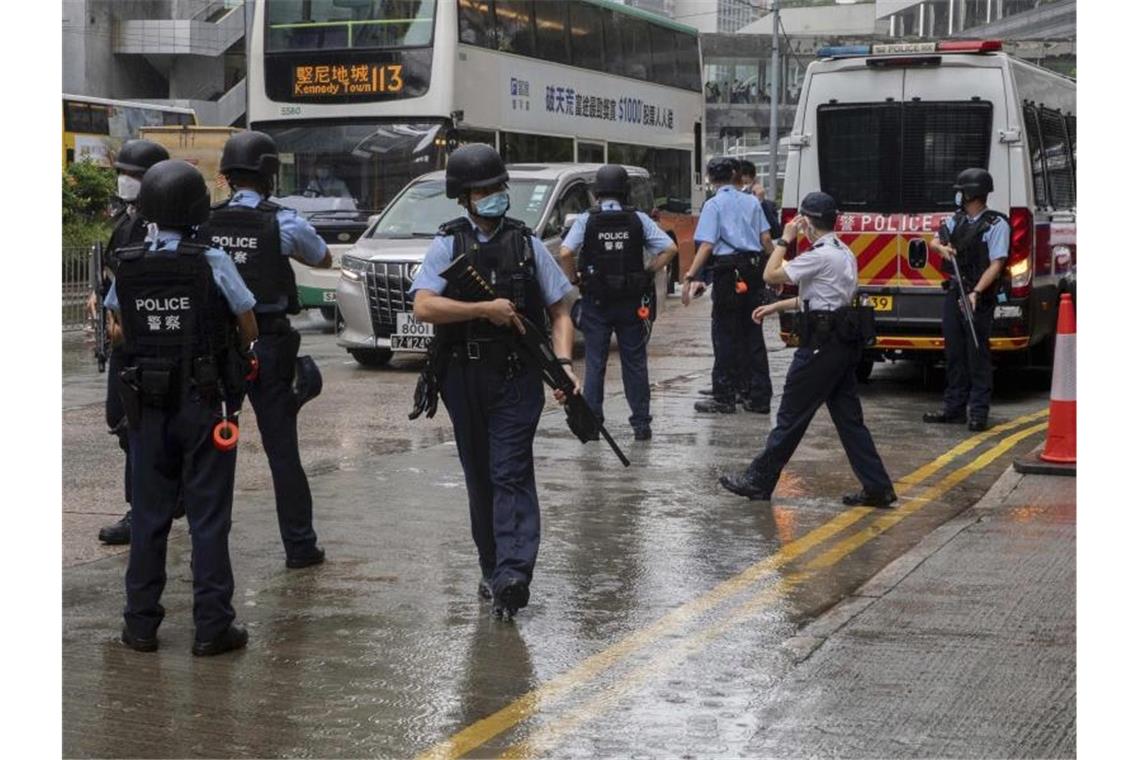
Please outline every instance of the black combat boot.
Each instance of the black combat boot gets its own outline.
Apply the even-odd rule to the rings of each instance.
[[[944,411],[937,412],[928,412],[923,415],[923,422],[937,424],[961,424],[966,422],[966,417],[964,413],[954,414],[950,414]]]
[[[741,473],[725,475],[719,479],[719,483],[727,490],[735,494],[746,497],[751,500],[770,501],[771,497],[771,488],[756,481],[746,471]]]
[[[890,508],[893,502],[897,501],[897,496],[893,488],[882,492],[869,492],[865,490],[861,490],[860,492],[846,495],[842,498],[842,502],[846,505],[851,506],[868,506],[882,508]]]
[[[515,578],[507,581],[494,597],[492,612],[495,617],[506,620],[511,620],[518,610],[527,606],[529,599],[529,585],[525,581]]]
[[[243,625],[232,624],[222,634],[209,641],[195,641],[192,648],[192,655],[197,656],[213,656],[223,654],[227,652],[244,648],[248,641],[248,633]]]
[[[128,510],[121,519],[114,523],[101,528],[98,534],[98,539],[102,542],[109,545],[125,545],[130,543],[131,512]]]

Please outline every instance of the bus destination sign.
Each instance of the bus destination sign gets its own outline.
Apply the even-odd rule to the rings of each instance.
[[[346,64],[298,65],[293,66],[292,91],[293,97],[331,97],[340,98],[356,96],[399,95],[405,91],[404,64],[351,63]]]

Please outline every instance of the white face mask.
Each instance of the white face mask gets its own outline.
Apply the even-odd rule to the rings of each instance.
[[[963,200],[963,195],[961,191],[957,191],[955,197],[955,205],[959,208],[963,208],[964,198]]]
[[[117,191],[118,197],[127,202],[132,202],[136,200],[141,186],[141,181],[126,174],[119,174],[117,180]]]

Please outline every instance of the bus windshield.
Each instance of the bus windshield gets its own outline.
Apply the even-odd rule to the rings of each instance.
[[[392,49],[427,46],[431,44],[436,0],[276,0],[266,3],[266,52],[338,49]]]
[[[414,177],[443,167],[442,123],[345,123],[341,122],[286,126],[279,124],[255,124],[253,128],[266,132],[276,141],[281,162],[277,190],[279,196],[303,196],[311,198],[342,199],[342,203],[329,207],[369,209],[381,209]]]
[[[464,213],[455,200],[445,196],[445,183],[443,179],[429,179],[414,183],[386,209],[369,237],[379,238],[424,237],[435,236],[441,224]],[[507,184],[511,201],[509,215],[524,222],[528,227],[535,228],[540,219],[554,184],[548,181],[526,180],[512,180]]]

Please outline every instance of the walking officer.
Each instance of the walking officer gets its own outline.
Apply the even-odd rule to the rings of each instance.
[[[586,362],[584,396],[599,420],[604,421],[603,405],[604,383],[611,337],[616,332],[619,347],[625,396],[631,411],[630,421],[636,441],[651,439],[650,391],[647,362],[647,347],[656,305],[655,274],[663,269],[677,252],[676,244],[645,214],[625,205],[629,192],[629,178],[625,167],[611,163],[597,170],[594,190],[600,204],[577,218],[563,242],[560,252],[564,270],[574,267],[574,256],[580,252],[576,268],[583,298],[579,326],[585,338]],[[652,258],[646,266],[646,253]]]
[[[723,476],[719,483],[731,492],[754,499],[769,500],[784,466],[789,461],[819,406],[826,403],[848,459],[863,487],[861,492],[843,497],[844,504],[887,507],[898,498],[863,420],[861,405],[856,394],[855,369],[859,361],[863,344],[858,315],[851,305],[857,289],[857,262],[853,253],[833,234],[837,213],[836,204],[830,195],[814,191],[803,198],[799,215],[787,225],[764,269],[764,280],[773,285],[796,284],[801,295],[757,308],[751,317],[758,323],[766,316],[794,309],[801,311],[804,327],[801,340],[788,371],[775,427],[770,431],[765,448],[744,472]],[[813,246],[786,263],[785,252],[795,243],[798,232],[804,232]]]
[[[686,306],[706,288],[705,283],[698,280],[703,267],[711,260],[713,287],[712,334],[714,357],[712,398],[695,402],[697,412],[735,413],[738,388],[747,388],[749,394],[742,405],[748,412],[769,413],[772,391],[763,328],[751,320],[752,311],[764,302],[763,258],[773,247],[759,201],[753,195],[740,192],[733,184],[733,159],[718,157],[710,160],[707,167],[708,179],[716,188],[713,196],[706,201],[701,211],[694,237],[699,247],[684,281],[682,301]]]
[[[930,247],[948,260],[956,259],[962,282],[949,281],[943,306],[942,325],[944,338],[947,382],[941,412],[924,413],[923,420],[929,423],[967,423],[970,431],[981,431],[987,428],[993,380],[989,343],[999,283],[1009,250],[1010,226],[1006,216],[986,206],[987,196],[994,188],[992,176],[985,169],[971,168],[960,172],[955,183],[957,213],[946,221]],[[969,300],[977,342],[975,347],[961,299],[963,291]],[[953,275],[953,262],[944,261],[944,272]]]
[[[258,335],[252,309],[256,301],[223,251],[189,241],[193,228],[208,219],[210,198],[203,178],[196,168],[183,161],[167,160],[154,164],[143,177],[139,197],[140,213],[154,228],[146,242],[120,249],[117,276],[105,302],[112,313],[111,339],[120,341],[124,366],[121,389],[129,429],[133,502],[122,641],[138,652],[158,649],[157,630],[165,614],[160,601],[164,587],[167,539],[180,493],[190,526],[194,593],[195,655],[214,655],[246,646],[246,629],[233,623],[235,615],[231,602],[234,586],[228,548],[236,459],[236,439],[225,434],[223,425],[240,406],[249,345]]]
[[[527,604],[539,543],[540,523],[532,444],[544,404],[543,381],[538,368],[514,345],[515,313],[523,313],[538,326],[552,321],[553,348],[570,375],[573,326],[564,296],[572,289],[570,283],[540,239],[520,221],[505,216],[510,204],[507,169],[498,153],[489,145],[477,143],[463,146],[452,153],[446,167],[446,196],[457,199],[465,214],[443,225],[427,251],[423,265],[412,284],[415,317],[437,326],[438,349],[446,359],[440,392],[451,419],[467,486],[471,526],[482,574],[479,595],[493,600],[494,614],[509,617]],[[451,297],[450,287],[441,274],[454,258],[464,254],[501,296],[491,301],[467,302]]]
[[[116,254],[122,248],[143,242],[146,234],[145,222],[138,212],[136,203],[143,174],[154,164],[169,158],[167,150],[159,144],[145,140],[138,139],[125,142],[117,155],[113,165],[117,175],[117,195],[123,204],[114,217],[112,231],[106,248],[105,265],[102,294],[105,302],[118,263]],[[129,507],[121,519],[100,529],[98,535],[99,541],[111,545],[127,544],[130,540],[131,467],[130,462],[129,443],[120,392],[120,373],[124,366],[121,346],[112,345],[108,358],[107,389],[105,412],[108,428],[115,434],[124,453],[124,499]],[[94,292],[89,303],[89,309],[94,317],[95,302]]]
[[[257,301],[255,310],[260,336],[255,347],[259,370],[249,386],[249,394],[272,476],[279,527],[289,568],[302,568],[324,562],[324,551],[318,546],[313,524],[311,492],[298,449],[297,417],[300,405],[293,388],[301,337],[289,322],[288,314],[300,312],[295,277],[289,262],[290,257],[317,268],[329,268],[333,262],[327,247],[311,225],[294,211],[265,200],[272,192],[280,160],[272,137],[257,131],[244,131],[231,136],[224,146],[219,169],[234,192],[229,200],[213,208],[208,222],[198,231],[199,240],[227,251]]]

